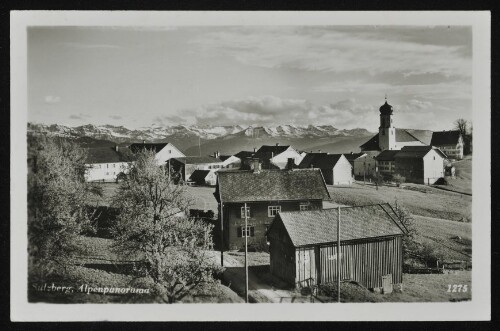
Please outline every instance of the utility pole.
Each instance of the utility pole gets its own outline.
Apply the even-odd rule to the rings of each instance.
[[[366,171],[366,156],[365,159],[363,163],[364,165],[363,181],[363,185],[365,185]]]
[[[341,259],[340,249],[340,205],[338,208],[337,227],[337,288],[338,286],[337,293],[337,300],[340,304],[340,269],[341,271],[340,264],[340,257]]]
[[[248,232],[247,220],[248,216],[247,209],[247,204],[246,202],[244,206],[245,218],[245,232],[244,230],[245,238],[245,260],[244,258],[245,264],[245,302],[248,303],[248,277],[249,279],[248,270],[248,261],[247,257],[248,249]]]
[[[201,138],[199,135],[199,156],[201,156]]]

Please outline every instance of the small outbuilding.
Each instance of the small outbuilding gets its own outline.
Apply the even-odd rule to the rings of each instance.
[[[314,284],[322,284],[335,282],[338,278],[337,269],[337,259],[339,255],[337,249],[337,220],[339,216],[338,209],[327,209],[323,210],[295,211],[281,212],[276,216],[267,233],[270,247],[270,270],[272,274],[298,287]],[[367,288],[379,288],[383,286],[382,279],[389,279],[392,284],[402,284],[402,268],[403,262],[402,239],[407,230],[398,220],[394,212],[389,204],[352,207],[345,207],[340,209],[340,277],[342,281],[355,281]]]

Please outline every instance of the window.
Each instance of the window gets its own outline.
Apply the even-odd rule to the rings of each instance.
[[[252,225],[248,225],[245,229],[245,226],[242,226],[238,228],[238,237],[254,237],[255,235],[254,230],[254,226]]]
[[[300,211],[304,211],[311,210],[311,206],[310,203],[300,203],[299,209]]]
[[[281,206],[268,206],[268,217],[273,217],[277,215],[281,210]]]
[[[109,168],[109,164],[106,164],[106,168]]]
[[[172,151],[169,149],[168,152],[170,155]]]
[[[112,167],[115,168],[115,164],[113,164]]]
[[[240,216],[240,218],[245,218],[245,210],[244,212],[245,207],[241,207]],[[250,217],[250,207],[247,206],[246,209],[247,209],[246,212],[246,216],[249,217]]]

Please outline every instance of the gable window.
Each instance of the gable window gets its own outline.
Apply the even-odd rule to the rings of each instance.
[[[170,155],[172,152],[172,150],[169,149],[168,152]]]
[[[252,225],[251,225],[246,226],[248,227],[242,226],[237,229],[238,231],[238,237],[254,237],[255,235],[255,230],[254,232],[255,227]]]
[[[309,203],[300,203],[299,208],[300,211],[304,211],[311,210],[311,204]]]
[[[241,207],[240,214],[240,218],[245,218],[245,207],[243,207],[245,206]],[[249,217],[250,217],[250,208],[248,205],[246,208],[246,216]]]
[[[277,215],[281,210],[281,206],[268,206],[268,217],[273,217]]]

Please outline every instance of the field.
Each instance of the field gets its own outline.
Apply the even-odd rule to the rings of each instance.
[[[335,203],[352,206],[385,203],[393,204],[397,201],[401,205],[405,207],[410,213],[416,215],[446,219],[456,221],[471,221],[471,210],[472,198],[471,196],[454,193],[423,185],[407,184],[400,188],[391,186],[379,186],[378,189],[370,182],[365,185],[361,182],[357,182],[350,186],[329,186],[328,188],[333,201]]]

